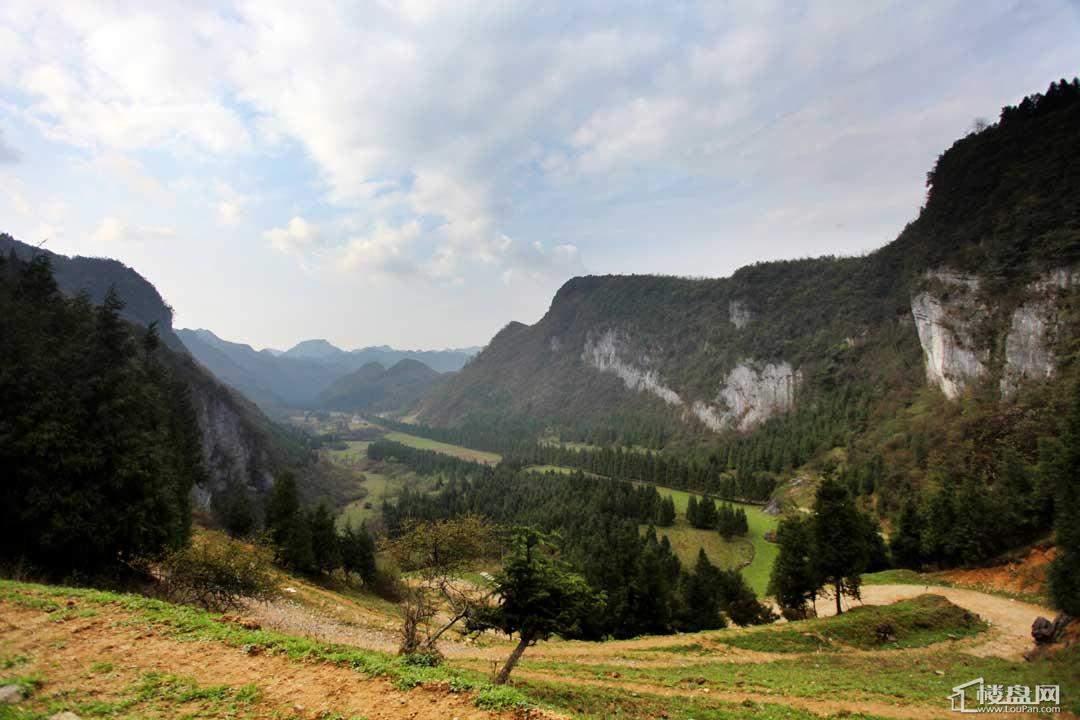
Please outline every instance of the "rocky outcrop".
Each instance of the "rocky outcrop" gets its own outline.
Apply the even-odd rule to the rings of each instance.
[[[721,431],[726,429],[751,430],[775,414],[788,411],[794,406],[796,390],[801,381],[801,373],[786,362],[760,364],[752,360],[743,361],[729,372],[712,401],[696,400],[688,402],[677,391],[665,384],[658,370],[649,367],[651,358],[645,353],[634,354],[625,335],[616,330],[610,329],[598,333],[589,332],[581,358],[595,369],[617,375],[630,390],[651,393],[670,405],[682,407],[713,431]]]
[[[744,360],[728,373],[713,403],[695,401],[691,407],[692,412],[709,428],[718,431],[729,427],[748,432],[777,413],[786,412],[794,406],[796,390],[801,381],[801,372],[793,369],[788,362],[759,364],[751,360]]]
[[[192,384],[190,396],[202,439],[202,455],[208,478],[206,485],[195,488],[195,500],[201,507],[208,508],[214,494],[220,492],[233,482],[239,482],[259,494],[267,492],[273,483],[273,477],[268,468],[270,464],[263,443],[252,431],[246,418],[237,410],[236,400],[226,388],[220,386]]]
[[[728,375],[718,397],[726,405],[728,422],[745,431],[753,428],[775,414],[788,411],[794,406],[796,390],[803,376],[787,362],[765,364],[759,368],[753,361],[745,361],[735,367]]]
[[[977,299],[978,279],[944,270],[934,270],[926,273],[926,288],[913,297],[911,303],[912,314],[923,351],[928,382],[938,386],[948,398],[957,398],[969,383],[986,375],[989,351],[976,345],[975,326],[986,312]]]
[[[626,355],[630,353],[629,344],[623,334],[611,328],[599,333],[589,332],[586,338],[581,360],[598,370],[612,373],[618,376],[630,390],[650,392],[671,405],[684,406],[682,398],[672,389],[663,383],[658,372],[647,367],[651,363],[647,354],[640,354],[635,358],[627,360]]]
[[[1057,370],[1053,349],[1059,322],[1059,305],[1060,291],[1067,289],[1080,281],[1080,275],[1065,268],[1059,268],[1047,274],[1027,287],[1029,299],[1013,311],[1009,330],[1005,340],[1005,355],[1000,386],[1002,398],[1008,398],[1014,395],[1022,381],[1030,379],[1041,380],[1052,378]]]
[[[735,299],[729,302],[729,318],[731,322],[736,328],[740,329],[744,327],[751,321],[752,317],[751,311],[744,301]]]
[[[966,386],[987,376],[990,372],[991,352],[989,334],[979,343],[978,323],[985,321],[993,309],[978,299],[979,279],[940,269],[926,273],[924,290],[912,298],[912,313],[924,354],[928,381],[938,386],[950,399],[959,396]],[[1058,328],[1061,292],[1080,282],[1080,274],[1067,268],[1057,268],[1024,288],[1024,301],[1012,311],[1003,344],[1004,352],[993,365],[1001,369],[999,386],[1002,398],[1012,397],[1024,380],[1049,380],[1056,372],[1054,345]]]

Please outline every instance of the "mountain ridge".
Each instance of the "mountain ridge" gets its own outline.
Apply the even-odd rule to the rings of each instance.
[[[829,438],[808,428],[800,442],[819,451],[865,429],[866,418],[878,413],[891,393],[910,401],[929,384],[956,398],[959,393],[1005,384],[1046,382],[1060,376],[1061,349],[1052,347],[1059,326],[1071,317],[1071,279],[1080,257],[1080,173],[1073,159],[1080,154],[1080,84],[1062,82],[1014,107],[1003,108],[1000,121],[954,142],[927,175],[927,203],[896,239],[870,254],[758,263],[738,269],[728,278],[696,279],[642,275],[577,277],[558,289],[546,314],[532,326],[509,322],[468,366],[425,399],[418,416],[422,422],[447,427],[478,423],[496,426],[522,416],[573,439],[607,438],[630,444],[704,447],[733,433],[752,436],[770,423],[814,413],[846,392],[864,398]],[[805,459],[815,454],[807,448],[790,456]]]
[[[247,344],[228,341],[205,329],[180,329],[176,333],[189,351],[220,378],[252,399],[265,411],[273,415],[283,414],[290,408],[312,409],[321,407],[319,395],[336,382],[374,361],[387,369],[406,358],[422,362],[436,372],[452,372],[464,366],[472,356],[461,350],[400,350],[385,346],[375,346],[345,351],[324,340],[306,340],[279,354],[258,350]]]

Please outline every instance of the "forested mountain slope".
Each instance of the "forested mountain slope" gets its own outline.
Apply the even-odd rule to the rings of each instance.
[[[354,412],[358,411],[401,412],[412,409],[432,386],[442,380],[444,376],[419,361],[405,358],[386,370],[379,363],[369,363],[358,370],[337,380],[324,390],[318,397],[319,404],[327,409]]]
[[[159,349],[159,359],[188,389],[198,426],[203,462],[207,475],[206,481],[195,489],[196,498],[208,508],[214,497],[229,488],[239,486],[258,497],[272,485],[274,474],[281,469],[305,464],[308,454],[301,443],[266,418],[250,401],[221,383],[190,356],[172,330],[172,311],[151,283],[134,270],[115,260],[64,256],[32,247],[0,233],[0,252],[26,262],[37,254],[46,254],[50,260],[59,289],[69,297],[85,292],[91,303],[100,304],[111,286],[124,304],[119,316],[144,328],[154,321],[164,346]]]
[[[510,322],[471,363],[426,399],[420,417],[432,425],[492,426],[527,417],[535,431],[554,430],[566,438],[692,448],[721,467],[730,467],[733,448],[745,450],[739,471],[777,471],[795,466],[832,447],[848,447],[850,459],[880,468],[884,452],[899,485],[933,476],[935,462],[960,464],[979,461],[978,437],[1009,443],[1033,460],[1035,433],[1024,423],[1055,422],[1059,394],[1047,389],[1071,374],[1080,241],[1080,85],[1075,81],[1054,83],[1048,91],[1002,111],[1000,121],[962,138],[943,154],[929,174],[926,206],[892,243],[864,257],[810,259],[756,264],[720,280],[631,275],[571,279],[558,291],[547,314],[532,327]],[[884,428],[904,433],[920,447],[899,447]],[[935,454],[935,443],[955,441],[967,451]],[[951,428],[932,427],[944,417],[956,420]],[[1009,412],[1024,414],[1025,422],[1003,419]]]

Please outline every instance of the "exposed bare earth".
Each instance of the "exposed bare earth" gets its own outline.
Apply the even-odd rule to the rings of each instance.
[[[959,585],[1023,594],[1040,594],[1044,591],[1048,566],[1056,554],[1056,547],[1035,547],[1030,550],[1024,558],[999,565],[983,568],[949,570],[939,574],[947,581]]]
[[[38,673],[46,679],[39,693],[45,695],[75,691],[85,699],[113,700],[118,689],[130,686],[146,673],[157,672],[193,678],[201,685],[258,686],[261,690],[259,717],[321,718],[337,712],[346,717],[361,716],[374,720],[446,720],[452,718],[476,720],[512,716],[477,709],[468,695],[453,693],[446,688],[419,688],[408,691],[397,690],[388,680],[368,678],[350,669],[295,661],[282,656],[248,655],[244,650],[215,642],[182,642],[148,628],[124,624],[132,617],[117,608],[101,607],[98,616],[56,622],[45,612],[0,604],[0,639],[6,652],[26,656],[30,660],[21,672]],[[92,668],[105,662],[113,667],[108,673],[96,673]]]

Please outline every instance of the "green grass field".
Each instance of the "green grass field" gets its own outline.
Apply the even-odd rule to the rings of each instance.
[[[366,441],[358,441],[353,440],[346,441],[347,449],[331,449],[326,451],[327,455],[333,460],[342,464],[348,464],[360,462],[367,459],[367,448],[370,442]]]
[[[416,436],[401,432],[394,431],[385,434],[386,439],[419,449],[430,450],[460,458],[466,460],[484,463],[491,465],[497,464],[502,458],[499,454],[471,449]]]
[[[734,538],[730,541],[726,540],[715,530],[694,529],[681,515],[674,526],[656,528],[658,538],[664,536],[668,537],[673,550],[686,569],[692,569],[697,557],[699,550],[703,548],[712,563],[725,569],[734,569],[742,567],[753,559],[754,550],[750,540],[746,538]]]
[[[365,521],[370,521],[379,517],[383,500],[393,500],[404,489],[427,489],[433,484],[433,479],[420,477],[397,462],[375,462],[368,459],[367,448],[370,443],[366,441],[347,441],[346,449],[325,451],[325,457],[352,472],[361,482],[367,493],[364,497],[345,506],[338,515],[337,522],[339,527],[349,524],[356,526]]]
[[[746,511],[749,528],[748,540],[752,550],[752,559],[749,565],[742,569],[742,573],[747,582],[760,597],[765,595],[771,570],[779,551],[778,546],[765,540],[764,536],[767,531],[776,529],[778,518],[764,513],[759,506],[731,503],[741,507]],[[685,523],[685,514],[689,498],[693,493],[661,486],[656,486],[661,495],[672,497],[680,520]],[[721,543],[725,542],[716,532],[696,530],[687,526],[687,530],[714,536]],[[700,547],[706,547],[706,552],[715,563],[722,564],[715,559],[704,541],[704,535]],[[717,548],[716,553],[727,552],[729,557],[735,557],[734,553],[747,551],[745,550],[732,550],[722,551]],[[739,543],[745,545],[748,539],[740,539],[728,544]],[[695,558],[698,550],[693,548],[691,552]],[[674,547],[676,538],[669,536]],[[687,561],[680,551],[680,560]],[[691,538],[687,537],[682,542],[689,542]],[[676,525],[675,534],[680,534]],[[724,567],[735,567],[736,563]]]
[[[404,482],[394,481],[383,474],[372,472],[363,472],[364,486],[369,493],[365,498],[353,502],[348,505],[340,512],[337,521],[340,528],[349,525],[357,528],[361,523],[378,517],[384,500],[394,497],[404,486]]]

